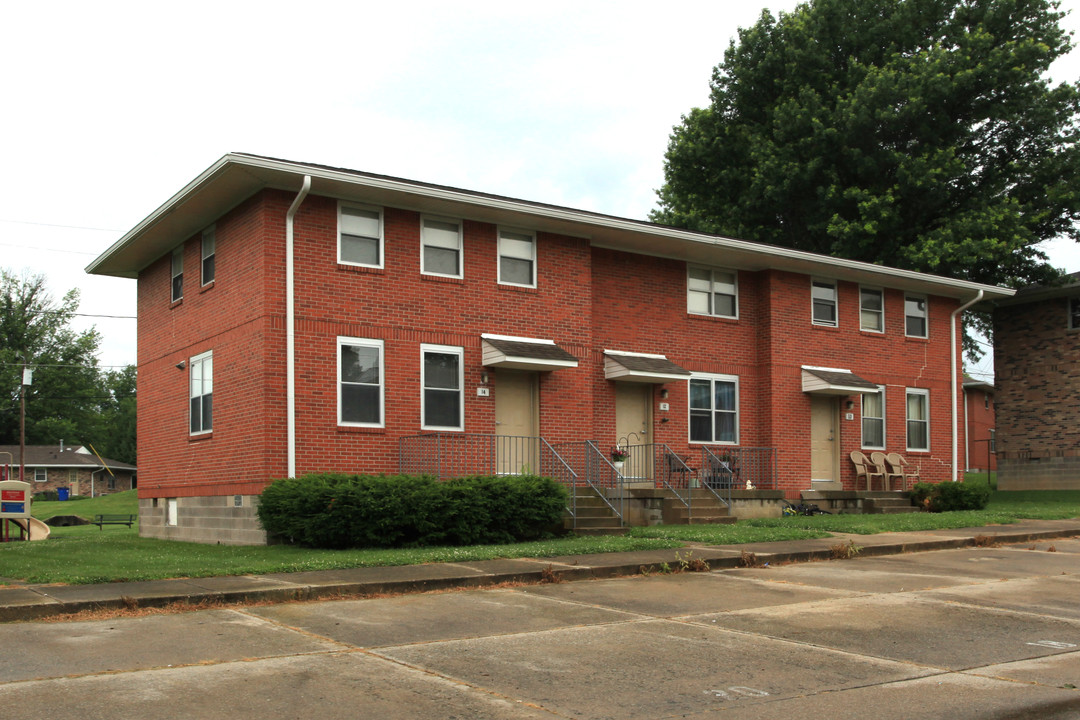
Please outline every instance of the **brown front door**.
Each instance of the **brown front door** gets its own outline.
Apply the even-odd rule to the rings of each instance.
[[[495,387],[496,453],[497,472],[501,474],[540,474],[539,442],[538,373],[502,370],[497,374]]]
[[[652,458],[651,445],[652,385],[636,383],[617,382],[615,402],[616,418],[616,439],[619,443],[631,446],[633,452],[623,468],[623,475],[628,478],[652,478]],[[649,446],[636,448],[632,446]]]
[[[812,482],[838,482],[839,456],[838,411],[838,399],[833,397],[811,396],[810,430],[811,478]]]

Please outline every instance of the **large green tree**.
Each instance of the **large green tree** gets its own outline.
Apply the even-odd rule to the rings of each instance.
[[[136,366],[129,365],[120,369],[107,371],[102,377],[106,395],[102,400],[100,425],[101,431],[94,443],[96,449],[105,457],[133,464],[137,462],[136,431]]]
[[[101,404],[107,397],[98,368],[97,353],[100,337],[96,330],[75,331],[70,325],[78,306],[79,292],[72,289],[58,301],[50,295],[43,275],[17,275],[0,268],[0,382],[5,392],[4,404],[0,409],[0,444],[18,444],[20,437],[20,387],[24,360],[33,368],[33,383],[26,388],[26,444],[51,444],[63,439],[69,444],[95,442],[101,431]]]
[[[1072,48],[1056,3],[1045,0],[813,0],[775,18],[766,10],[752,28],[741,29],[712,75],[710,106],[692,110],[674,130],[666,156],[665,180],[653,221],[784,246],[994,284],[1048,281],[1056,275],[1034,244],[1060,235],[1080,239],[1075,223],[1080,213],[1080,149],[1077,144],[1080,84],[1051,85],[1045,73],[1052,62]]]

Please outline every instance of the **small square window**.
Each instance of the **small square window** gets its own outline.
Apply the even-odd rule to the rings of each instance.
[[[338,229],[339,234],[338,263],[375,267],[383,267],[383,221],[381,209],[353,206],[339,204]]]
[[[688,270],[687,283],[687,309],[688,313],[734,318],[738,316],[737,272],[728,270],[697,267],[689,266]]]
[[[837,316],[837,291],[835,282],[826,280],[812,280],[812,318],[814,324],[836,327],[838,323]]]
[[[34,482],[41,483],[47,482],[48,478],[47,473],[47,469],[39,467],[34,469]]]
[[[928,337],[927,305],[927,301],[925,297],[909,295],[905,297],[905,334],[910,337],[915,337],[924,338]]]
[[[536,283],[535,273],[536,243],[536,238],[533,233],[522,231],[500,229],[498,243],[499,263],[498,274],[498,282],[506,284],[535,287]]]
[[[461,222],[431,218],[423,218],[421,230],[422,253],[421,273],[455,277],[462,277],[462,231]]]
[[[883,304],[883,293],[881,289],[867,288],[860,288],[860,326],[863,331],[884,333]]]

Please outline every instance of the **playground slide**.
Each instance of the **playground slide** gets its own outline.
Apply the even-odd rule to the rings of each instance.
[[[29,539],[32,541],[48,539],[51,529],[48,525],[36,518],[31,517],[23,519],[12,519],[11,522],[17,524],[25,531],[27,531],[27,522],[29,525]]]

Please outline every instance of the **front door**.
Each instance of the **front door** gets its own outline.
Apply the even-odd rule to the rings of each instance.
[[[631,446],[631,454],[624,465],[623,476],[630,478],[652,478],[651,427],[653,385],[635,383],[617,382],[615,402],[616,418],[616,439],[619,444]]]
[[[833,397],[812,396],[810,417],[811,427],[810,437],[811,465],[811,478],[814,483],[829,482],[833,483],[838,482],[839,454],[838,417],[839,411],[838,399]]]
[[[497,373],[495,388],[496,452],[496,471],[501,474],[537,474],[541,472],[539,460],[539,440],[538,373],[503,370]]]

